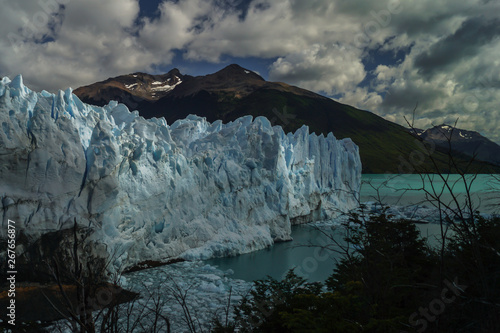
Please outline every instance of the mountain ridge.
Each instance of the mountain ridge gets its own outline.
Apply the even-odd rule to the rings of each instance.
[[[441,124],[425,130],[416,134],[426,141],[431,141],[444,149],[453,150],[458,151],[472,158],[482,161],[488,162],[496,165],[500,165],[500,145],[499,145],[477,132],[458,128],[455,126],[445,124]]]
[[[125,104],[133,102],[153,101],[159,99],[164,96],[182,82],[184,77],[176,67],[167,73],[160,75],[153,75],[141,72],[137,72],[108,79],[86,86],[79,87],[73,92],[83,101],[87,101],[91,104],[102,106],[108,104],[110,100],[116,100]]]
[[[157,98],[147,98],[130,90],[121,88],[121,92],[114,92],[114,99],[137,111],[145,118],[164,117],[168,123],[185,118],[190,114],[206,117],[209,122],[220,120],[226,123],[246,115],[267,117],[273,124],[282,126],[286,132],[294,132],[304,124],[308,126],[312,132],[325,135],[331,131],[338,139],[350,138],[359,146],[364,173],[406,173],[435,171],[430,160],[414,166],[409,170],[407,166],[413,153],[422,150],[421,138],[413,136],[402,126],[388,121],[369,111],[361,110],[307,90],[280,82],[265,81],[261,76],[236,64],[232,64],[212,74],[201,76],[192,76],[176,73],[181,82]],[[124,75],[77,89],[73,92],[86,103],[103,105],[113,99],[102,87],[104,81],[108,87],[113,80],[124,80]],[[433,155],[443,172],[456,172],[449,169],[445,152],[441,149]],[[500,171],[486,164],[474,163],[473,168],[474,172],[492,173]],[[87,91],[92,93],[94,97],[89,98]],[[464,160],[464,168],[468,165]],[[461,159],[466,159],[464,154]]]

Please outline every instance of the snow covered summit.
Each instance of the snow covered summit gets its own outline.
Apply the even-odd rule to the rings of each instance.
[[[22,76],[13,79],[3,78],[0,84],[0,186],[2,226],[0,238],[5,239],[8,219],[16,220],[17,230],[33,242],[45,233],[70,228],[75,218],[80,225],[89,226],[94,230],[92,238],[107,245],[107,251],[114,254],[114,266],[124,268],[145,260],[158,260],[175,256],[194,258],[234,255],[267,247],[275,241],[290,239],[290,224],[333,218],[341,210],[348,210],[356,205],[356,196],[360,186],[361,166],[357,147],[350,139],[338,140],[330,133],[327,137],[310,134],[305,126],[294,133],[285,134],[280,126],[273,127],[266,118],[243,117],[225,125],[220,121],[210,123],[198,116],[190,116],[169,126],[163,118],[147,120],[139,116],[137,111],[130,112],[124,105],[112,102],[103,108],[82,103],[69,89],[53,94],[47,92],[35,93],[23,85]]]

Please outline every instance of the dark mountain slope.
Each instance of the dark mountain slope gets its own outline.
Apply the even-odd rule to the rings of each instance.
[[[418,135],[425,141],[432,141],[438,146],[445,150],[449,150],[450,148],[454,151],[460,152],[471,158],[473,157],[477,160],[488,162],[500,166],[500,146],[483,136],[477,132],[457,128],[443,124],[426,130]]]
[[[429,160],[423,162],[414,158],[422,148],[421,139],[410,135],[407,129],[384,119],[370,112],[357,109],[309,91],[280,82],[268,82],[258,75],[237,65],[231,65],[218,72],[204,76],[194,77],[171,72],[164,74],[179,78],[176,85],[158,98],[145,97],[152,92],[146,87],[142,89],[147,92],[141,95],[126,88],[119,88],[125,91],[123,95],[117,94],[115,99],[140,112],[145,118],[158,117],[165,117],[169,124],[190,114],[195,114],[205,117],[211,122],[220,119],[224,122],[232,121],[243,115],[266,116],[273,124],[283,126],[286,132],[293,131],[307,124],[312,132],[327,134],[332,131],[338,139],[349,137],[359,146],[364,173],[411,173],[417,171],[433,171],[432,165]],[[75,92],[84,102],[106,104],[111,98],[103,93],[103,83],[107,87],[126,87],[123,82],[128,79],[127,86],[137,82],[130,79],[130,75],[120,77],[75,90]],[[438,151],[432,155],[440,164],[441,170],[447,172],[447,156]],[[496,170],[487,164],[475,163],[470,171],[491,172]],[[146,86],[151,81],[145,74],[141,74],[142,84]],[[166,80],[161,76],[150,76],[157,80]],[[120,83],[114,83],[118,78]]]
[[[132,106],[145,101],[156,101],[166,95],[182,82],[185,77],[176,68],[167,73],[162,75],[152,75],[140,72],[127,75],[123,75],[76,89],[74,92],[81,100],[87,103],[102,106],[107,104],[111,100],[116,100],[129,106]],[[186,79],[190,78],[186,75]]]

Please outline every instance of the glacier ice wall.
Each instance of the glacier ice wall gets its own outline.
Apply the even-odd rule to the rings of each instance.
[[[332,218],[341,210],[345,211],[357,205],[353,192],[359,192],[361,165],[357,147],[350,139],[338,140],[330,133],[327,137],[310,134],[305,126],[293,133],[285,134],[280,126],[272,127],[267,118],[246,116],[227,124],[218,121],[211,123],[197,116],[190,116],[169,126],[163,118],[146,120],[135,111],[131,112],[123,105],[112,102],[103,108],[84,104],[69,89],[55,94],[44,91],[36,93],[23,86],[22,77],[18,76],[11,81],[5,77],[0,84],[0,186],[2,226],[0,237],[5,238],[8,218],[16,221],[18,230],[33,240],[48,232],[70,228],[75,218],[80,225],[94,228],[93,238],[107,245],[108,252],[113,254],[116,267],[126,267],[145,260],[159,260],[171,257],[200,258],[233,255],[267,247],[275,241],[290,239],[291,224]]]

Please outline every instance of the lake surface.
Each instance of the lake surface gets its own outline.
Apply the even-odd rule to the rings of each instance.
[[[432,182],[426,177],[423,181],[421,176],[417,174],[395,175],[362,175],[361,202],[376,201],[379,196],[384,204],[395,205],[425,204],[431,206],[427,201],[424,189],[433,193],[440,193],[442,190],[442,200],[449,203],[452,197],[446,188],[445,183],[438,175],[430,175]],[[474,206],[482,213],[498,213],[500,209],[500,175],[491,176],[493,175],[479,175],[473,180],[474,175],[468,175],[465,177],[468,187],[471,183],[470,190],[471,196],[474,202]],[[447,182],[452,188],[454,193],[462,205],[466,197],[466,188],[462,178],[458,175],[448,175]]]
[[[233,278],[249,281],[266,278],[268,276],[281,280],[289,269],[294,268],[297,274],[311,281],[323,281],[330,276],[342,255],[336,251],[341,251],[340,246],[333,246],[333,251],[323,250],[320,246],[334,243],[329,237],[343,245],[343,228],[332,229],[324,227],[320,230],[310,226],[294,226],[292,230],[293,241],[276,244],[270,248],[234,257],[207,260],[206,263],[215,266],[224,271],[230,269],[234,271]],[[429,187],[429,183],[423,183],[419,175],[404,175],[396,177],[392,175],[363,175],[364,183],[361,190],[361,202],[374,201],[374,197],[381,197],[384,203],[403,205],[422,203],[426,195],[421,191],[414,190],[424,186]],[[493,212],[499,210],[500,184],[489,175],[479,175],[473,183],[471,191],[479,207],[484,211]],[[436,224],[417,224],[423,237],[427,237],[430,246],[439,246],[440,225]],[[462,183],[457,182],[454,186],[454,193],[460,194],[462,199],[466,190]],[[442,187],[444,183],[436,178],[433,183],[436,188]],[[457,175],[451,175],[449,181],[453,183],[460,179]],[[450,196],[444,196],[445,201]]]
[[[292,230],[293,241],[278,243],[266,249],[228,258],[219,258],[208,260],[208,264],[215,266],[224,271],[230,269],[234,270],[234,274],[230,277],[250,281],[266,278],[268,275],[276,279],[282,279],[288,270],[295,267],[295,272],[311,281],[323,281],[332,273],[337,261],[341,256],[340,254],[322,249],[319,246],[333,243],[325,234],[328,234],[336,240],[343,243],[342,238],[343,235],[340,229],[332,230],[326,229],[322,232],[310,226],[294,226]]]
[[[336,245],[329,237],[331,237],[341,245],[345,245],[343,228],[339,227],[335,229],[323,229],[319,230],[310,226],[293,226],[292,231],[293,241],[278,243],[269,248],[229,258],[218,258],[207,260],[206,263],[215,266],[224,271],[231,269],[235,273],[230,277],[247,281],[263,279],[269,276],[278,280],[282,279],[291,268],[296,268],[294,272],[312,282],[317,281],[324,282],[332,273],[338,261],[343,257],[341,247]],[[427,237],[430,245],[435,246],[439,245],[440,226],[436,224],[416,224],[421,231],[423,237]],[[320,247],[329,243],[329,251]]]

